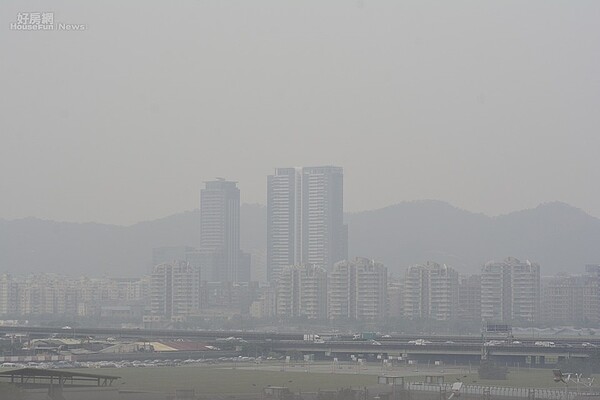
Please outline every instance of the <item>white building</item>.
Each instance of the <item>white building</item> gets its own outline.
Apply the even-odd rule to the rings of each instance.
[[[403,313],[406,318],[414,319],[429,318],[437,320],[449,320],[457,316],[458,306],[458,292],[459,284],[458,273],[451,267],[433,262],[428,262],[423,265],[415,265],[408,267],[405,275],[403,293]]]
[[[458,315],[459,285],[459,275],[457,271],[452,268],[445,265],[435,263],[428,264],[429,278],[429,317],[439,321],[445,321],[450,320]]]
[[[429,301],[429,275],[426,267],[419,265],[414,265],[408,267],[405,273],[403,288],[403,316],[410,319],[419,319],[428,317]]]
[[[311,319],[325,319],[327,315],[327,272],[321,267],[309,265],[303,265],[299,266],[289,266],[282,269],[277,280],[276,287],[276,313],[278,317],[290,318],[291,317],[305,317]]]
[[[364,258],[359,257],[351,261],[341,261],[335,264],[329,276],[328,295],[328,315],[330,319],[355,319],[361,321],[373,321],[386,319],[387,313],[387,269],[380,263]]]
[[[347,258],[347,228],[343,223],[343,168],[325,165],[324,167],[277,168],[274,175],[268,176],[267,211],[268,216],[267,227],[267,280],[275,280],[282,269],[290,265],[318,265],[330,270],[334,263]]]
[[[491,261],[482,266],[481,281],[481,312],[483,321],[507,322],[512,320],[534,322],[540,319],[540,299],[541,295],[540,282],[540,265],[527,261],[523,262],[513,257],[509,257],[502,261]]]
[[[200,292],[201,284],[199,267],[190,266],[188,262],[178,261],[177,262],[165,263],[154,267],[150,279],[150,308],[151,314],[160,316],[167,320],[172,319],[178,319],[199,312],[200,306]]]

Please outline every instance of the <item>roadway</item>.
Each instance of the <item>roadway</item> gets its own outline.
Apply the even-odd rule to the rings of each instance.
[[[148,339],[173,339],[177,338],[203,340],[215,340],[219,338],[235,337],[250,341],[303,341],[303,333],[284,333],[278,332],[203,330],[146,329],[136,328],[105,328],[97,327],[93,328],[79,327],[68,328],[62,327],[5,326],[0,326],[0,335],[7,335],[21,334],[32,337],[47,337],[54,335],[73,337],[99,336],[121,338]],[[422,339],[436,345],[476,344],[481,347],[483,339],[480,335],[414,335],[393,335],[377,336],[376,341],[382,344],[405,344],[416,339]],[[550,341],[555,343],[556,347],[600,347],[600,338],[566,338],[515,336],[514,340],[519,340],[523,346],[533,345],[536,341]],[[320,333],[319,336],[334,338],[334,341],[360,343],[362,340],[353,340],[353,334]],[[502,340],[506,338],[498,335],[486,335],[486,340]]]
[[[340,335],[322,334],[321,337],[328,340],[308,341],[303,340],[303,334],[291,333],[244,331],[194,330],[98,328],[84,328],[12,326],[1,326],[0,331],[1,335],[25,335],[31,338],[56,335],[63,337],[109,337],[147,341],[185,339],[210,342],[228,338],[235,338],[262,345],[267,349],[281,353],[298,352],[315,355],[320,358],[338,357],[344,359],[356,354],[364,354],[370,357],[401,357],[406,360],[440,360],[459,363],[478,362],[482,356],[483,340],[481,336],[426,336],[408,335],[380,336],[375,340],[352,340],[353,335]],[[600,349],[600,339],[590,338],[517,338],[516,344],[498,344],[484,347],[491,358],[512,363],[524,363],[543,364],[549,359],[555,364],[557,360],[573,357],[586,357]],[[555,343],[547,346],[534,345],[539,341]],[[414,343],[416,338],[422,339],[421,344]],[[501,341],[501,335],[494,338]],[[486,341],[493,339],[487,336]]]

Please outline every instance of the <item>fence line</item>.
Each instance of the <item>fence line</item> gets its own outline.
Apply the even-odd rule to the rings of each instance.
[[[524,398],[531,398],[532,393],[535,399],[560,400],[574,400],[579,393],[570,389],[567,393],[564,389],[530,388],[502,387],[471,385],[463,385],[460,391],[461,394],[482,396],[486,395],[503,397]],[[417,383],[412,382],[405,385],[407,389],[413,391],[421,391],[436,392],[445,391],[451,394],[452,390],[452,384],[439,384]],[[580,392],[590,395],[595,395],[600,396],[599,392],[586,391]],[[568,393],[568,399],[565,397]]]

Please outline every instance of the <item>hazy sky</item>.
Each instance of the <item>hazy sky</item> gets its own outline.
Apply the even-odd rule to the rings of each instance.
[[[334,164],[345,168],[345,203],[347,211],[370,209],[412,199],[441,199],[465,209],[493,215],[536,206],[540,202],[562,200],[600,217],[600,1],[594,1],[257,1],[15,1],[0,1],[0,218],[36,217],[72,221],[92,221],[127,224],[198,207],[201,183],[217,176],[239,181],[243,202],[266,202],[266,177],[275,167]],[[55,22],[87,24],[85,32],[26,32],[9,30],[18,12],[53,11]]]

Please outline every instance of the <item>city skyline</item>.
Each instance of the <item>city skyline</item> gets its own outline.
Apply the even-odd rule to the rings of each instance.
[[[407,267],[402,278],[392,278],[384,265],[372,259],[359,257],[336,263],[331,273],[315,265],[293,265],[285,267],[277,280],[268,284],[255,282],[211,282],[201,279],[199,269],[180,259],[156,265],[151,273],[135,278],[109,278],[67,277],[50,273],[22,275],[0,274],[0,315],[40,317],[52,315],[110,318],[148,323],[183,322],[189,317],[200,316],[210,317],[213,309],[231,316],[239,313],[255,318],[297,318],[383,322],[387,320],[432,320],[450,323],[459,319],[468,323],[488,322],[597,324],[600,320],[600,264],[589,264],[578,274],[540,275],[541,269],[537,263],[511,257],[485,263],[478,274],[461,275],[450,266],[431,261]]]
[[[0,325],[0,398],[213,399],[464,399],[575,400],[600,396],[593,374],[600,374],[600,159],[600,0],[443,2],[378,0],[282,2],[278,0],[149,2],[142,0],[90,2],[0,0]]]

